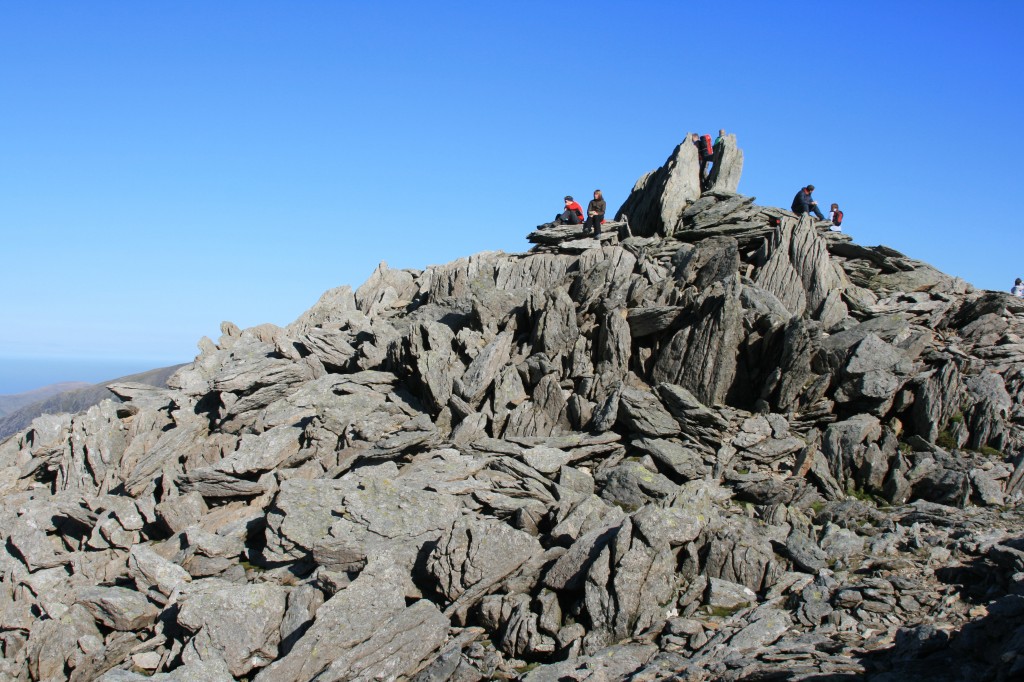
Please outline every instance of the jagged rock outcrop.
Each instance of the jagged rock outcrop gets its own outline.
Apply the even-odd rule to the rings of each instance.
[[[729,135],[708,192],[698,188],[695,148],[684,142],[660,169],[644,177],[599,242],[571,225],[537,231],[530,254],[482,253],[419,271],[379,267],[362,287],[332,289],[291,325],[240,329],[230,323],[162,388],[118,384],[122,403],[104,402],[76,415],[45,415],[0,445],[0,680],[311,680],[807,679],[835,677],[1011,680],[1024,671],[1024,549],[1019,508],[1024,491],[1024,304],[1006,294],[980,291],[887,248],[856,246],[849,236],[735,193],[743,156]]]

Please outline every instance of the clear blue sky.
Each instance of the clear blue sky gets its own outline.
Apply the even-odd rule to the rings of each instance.
[[[554,214],[566,192],[585,199],[598,186],[616,208],[641,174],[661,164],[686,131],[735,131],[747,157],[740,190],[764,204],[787,206],[799,185],[814,183],[819,204],[839,202],[846,212],[846,230],[863,245],[886,244],[985,288],[1007,289],[1024,270],[1019,244],[1023,224],[1017,204],[1024,153],[1022,76],[1024,2],[697,3],[671,2],[179,2],[15,2],[0,4],[0,234],[3,246],[0,358],[131,360],[141,369],[191,360],[199,336],[217,337],[219,322],[288,324],[330,287],[362,283],[381,259],[393,267],[420,268],[484,250],[525,251],[525,233]]]

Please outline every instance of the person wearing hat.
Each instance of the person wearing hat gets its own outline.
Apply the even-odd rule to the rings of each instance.
[[[565,208],[564,212],[555,217],[554,225],[566,224],[573,225],[580,225],[583,221],[583,208],[575,201],[571,195],[564,196]]]
[[[601,191],[602,190],[598,189],[593,192],[594,199],[589,202],[587,212],[588,216],[584,224],[584,231],[587,232],[592,229],[595,237],[600,237],[601,229],[601,224],[603,223],[606,209],[606,204]]]

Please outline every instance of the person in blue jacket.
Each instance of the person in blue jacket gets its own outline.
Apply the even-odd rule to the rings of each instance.
[[[797,192],[791,207],[793,212],[800,216],[806,213],[812,213],[816,216],[818,220],[825,220],[824,216],[813,199],[812,194],[815,188],[813,185],[808,185]]]

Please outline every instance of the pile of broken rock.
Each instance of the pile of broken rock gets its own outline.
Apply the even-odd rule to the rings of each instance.
[[[848,237],[735,193],[742,159],[733,138],[716,186],[703,194],[695,187],[692,145],[680,145],[663,167],[642,178],[600,243],[568,229],[533,234],[531,254],[483,253],[420,271],[379,269],[357,290],[335,288],[290,326],[224,327],[163,389],[131,384],[114,386],[123,403],[107,401],[82,414],[45,416],[0,445],[0,651],[0,680],[430,680],[738,680],[851,678],[1012,680],[1024,675],[1024,545],[1018,508],[1024,487],[1024,301],[971,286],[887,248],[857,246]]]

